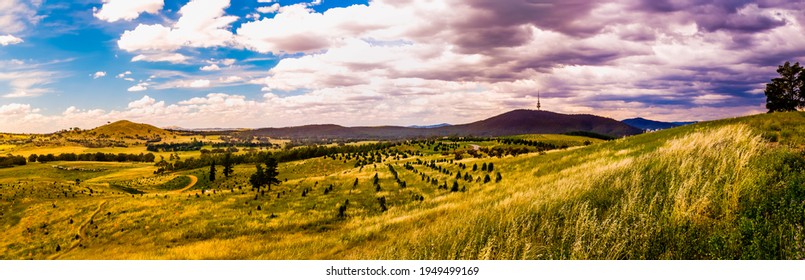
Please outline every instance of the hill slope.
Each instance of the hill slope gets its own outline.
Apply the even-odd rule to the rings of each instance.
[[[369,127],[346,127],[329,124],[279,128],[264,128],[242,133],[243,136],[254,135],[281,138],[316,140],[327,139],[408,139],[422,137],[445,136],[503,136],[525,134],[557,134],[578,131],[584,131],[607,135],[620,136],[639,134],[643,131],[612,119],[591,115],[569,115],[545,111],[523,110],[516,110],[483,120],[466,124],[423,128],[391,126]]]
[[[805,113],[792,112],[761,115],[702,123],[645,134],[569,151],[506,159],[495,163],[505,175],[503,187],[485,189],[485,193],[447,201],[453,208],[426,217],[434,220],[427,225],[394,225],[385,230],[414,233],[397,236],[379,258],[424,259],[800,259],[805,257],[805,214],[802,210],[805,205]]]
[[[125,120],[121,120],[95,128],[86,132],[87,134],[99,136],[103,135],[112,138],[116,138],[120,139],[124,138],[137,139],[144,139],[163,138],[171,134],[169,131],[147,124],[136,123]]]

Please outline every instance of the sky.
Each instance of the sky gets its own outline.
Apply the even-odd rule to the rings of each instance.
[[[543,110],[572,114],[592,114],[618,119],[641,117],[665,121],[710,120],[765,112],[764,85],[776,76],[776,67],[786,61],[805,61],[805,1],[773,0],[751,1],[707,0],[403,0],[345,1],[323,0],[292,1],[276,0],[78,0],[74,1],[4,0],[0,2],[0,132],[45,133],[76,127],[86,129],[123,119],[165,127],[204,128],[222,127],[235,128],[281,127],[310,124],[369,125],[424,125],[440,123],[469,123],[515,109],[536,109],[538,93]]]

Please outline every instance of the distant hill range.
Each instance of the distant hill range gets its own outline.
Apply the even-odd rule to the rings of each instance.
[[[170,126],[166,127],[163,127],[163,129],[171,131],[188,132],[223,132],[238,131],[247,130],[249,129],[241,128],[185,128],[177,126]]]
[[[420,126],[418,125],[407,126],[410,128],[437,128],[441,127],[450,126],[450,124],[444,123],[441,124],[429,125]]]
[[[379,140],[420,138],[439,136],[469,136],[484,137],[503,136],[523,134],[557,134],[575,132],[591,132],[597,134],[613,136],[622,136],[638,134],[644,131],[613,119],[592,115],[573,115],[563,114],[546,111],[524,110],[515,110],[493,117],[472,123],[456,125],[440,125],[432,127],[412,127],[390,126],[364,127],[347,127],[329,124],[279,128],[265,128],[239,132],[238,136],[265,136],[276,138],[307,140],[337,139],[344,140],[370,139]]]
[[[638,117],[639,118],[634,118],[622,120],[622,122],[634,127],[639,128],[645,130],[655,130],[666,129],[680,126],[690,124],[697,123],[695,122],[664,122],[646,119]]]

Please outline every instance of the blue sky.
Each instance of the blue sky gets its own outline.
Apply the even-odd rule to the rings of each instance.
[[[591,113],[619,119],[638,116],[668,121],[713,119],[764,112],[762,88],[775,74],[775,67],[787,60],[802,61],[805,56],[805,4],[776,1],[659,1],[625,0],[587,1],[387,0],[367,1],[179,0],[118,0],[76,1],[8,0],[0,4],[0,132],[50,132],[71,127],[89,128],[121,118],[163,126],[202,127],[273,127],[319,123],[334,123],[344,125],[403,125],[471,122],[513,109],[536,107],[536,90],[541,92],[543,108],[564,113]]]
[[[281,58],[271,53],[257,53],[242,49],[221,47],[184,50],[192,58],[182,63],[131,61],[137,54],[119,50],[117,42],[123,32],[134,28],[140,24],[150,24],[169,23],[178,19],[177,11],[189,1],[165,1],[163,8],[159,14],[142,13],[136,20],[129,21],[121,20],[109,23],[92,15],[103,6],[101,1],[61,1],[53,3],[45,2],[35,8],[40,19],[20,34],[25,37],[24,42],[0,48],[0,57],[4,60],[19,60],[51,74],[47,83],[38,84],[35,88],[47,90],[47,94],[33,93],[18,100],[7,99],[2,101],[24,101],[33,106],[42,108],[42,113],[60,113],[71,106],[108,110],[125,109],[128,102],[142,98],[142,94],[128,94],[127,89],[137,84],[115,76],[128,72],[133,73],[124,76],[139,82],[147,80],[155,73],[166,71],[177,71],[189,76],[205,74],[199,69],[210,64],[203,61],[214,59],[235,59],[243,71],[265,72],[276,64]],[[232,29],[250,20],[246,15],[255,14],[256,7],[269,6],[274,4],[289,5],[307,2],[301,1],[279,1],[263,4],[255,1],[233,1],[226,10],[227,14],[238,16],[238,20],[232,23]],[[210,90],[187,90],[177,89],[151,90],[144,94],[172,103],[204,94]],[[261,96],[261,85],[249,84],[215,87],[220,91],[236,92],[252,98]],[[308,7],[315,11],[322,11],[341,5],[366,4],[366,1],[332,1]],[[261,19],[273,17],[274,13],[260,14]],[[1,89],[7,94],[14,91],[7,85]],[[96,72],[104,72],[106,76],[93,78]]]

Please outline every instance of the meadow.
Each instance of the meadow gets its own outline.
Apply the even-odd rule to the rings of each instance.
[[[360,163],[354,154],[338,154],[279,163],[280,185],[257,190],[248,183],[255,164],[235,165],[233,175],[226,178],[218,165],[215,181],[210,180],[209,167],[156,174],[154,163],[82,162],[33,163],[0,170],[0,258],[5,259],[803,259],[805,253],[805,112],[767,114],[707,122],[607,141],[580,136],[554,135],[522,135],[505,138],[536,141],[558,146],[554,149],[511,154],[498,152],[534,148],[526,142],[497,139],[439,139],[412,141],[368,153],[374,161]],[[1,147],[10,151],[56,152],[65,147]],[[146,147],[133,146],[125,148],[104,147],[111,152],[135,153]],[[200,152],[186,152],[179,157],[200,157]]]

